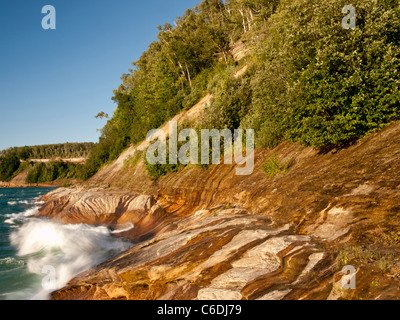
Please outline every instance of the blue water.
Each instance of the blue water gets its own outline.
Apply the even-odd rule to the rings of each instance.
[[[0,189],[0,300],[7,300],[48,299],[51,292],[62,287],[75,275],[87,269],[128,248],[129,243],[114,235],[111,230],[101,226],[90,226],[82,224],[76,225],[62,225],[46,219],[32,217],[39,209],[42,203],[38,202],[41,196],[52,190],[52,188]]]

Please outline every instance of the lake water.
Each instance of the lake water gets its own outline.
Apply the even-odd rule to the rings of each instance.
[[[111,230],[103,226],[91,226],[82,224],[74,225],[64,225],[45,219],[31,217],[37,213],[42,203],[38,202],[41,196],[54,188],[27,188],[23,189],[6,188],[0,190],[0,300],[25,300],[32,299],[37,300],[48,299],[51,292],[66,285],[69,280],[79,273],[129,248],[129,243],[113,234]]]

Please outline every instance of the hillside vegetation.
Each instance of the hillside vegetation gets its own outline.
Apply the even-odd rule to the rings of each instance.
[[[124,149],[143,140],[149,130],[157,128],[179,112],[189,108],[208,92],[213,95],[211,106],[196,126],[207,128],[255,128],[257,147],[272,147],[284,140],[299,142],[304,145],[322,149],[348,145],[371,132],[381,129],[393,121],[399,119],[400,13],[398,0],[355,0],[352,5],[356,8],[356,29],[343,29],[342,22],[344,16],[342,9],[348,2],[340,0],[319,1],[315,0],[232,0],[223,2],[218,0],[206,0],[177,19],[175,27],[167,23],[159,27],[158,41],[153,42],[128,73],[122,76],[122,83],[112,98],[118,105],[113,116],[103,128],[99,144],[94,148],[84,169],[84,178],[90,178],[104,164],[116,159]],[[230,49],[239,40],[246,44],[246,57],[237,63],[233,58]],[[248,71],[240,78],[234,76],[238,64],[248,66]]]
[[[26,183],[37,183],[50,182],[59,179],[76,179],[82,177],[83,165],[74,163],[67,163],[59,159],[80,158],[87,158],[95,144],[93,143],[66,143],[60,144],[33,146],[15,147],[1,151],[0,162],[0,181],[9,181],[24,171],[28,171],[26,179]],[[30,160],[52,160],[46,163],[35,163]]]
[[[113,98],[118,105],[113,116],[107,123],[83,170],[84,183],[56,190],[43,197],[44,204],[37,216],[50,218],[63,223],[106,225],[135,244],[132,248],[78,275],[63,288],[51,294],[53,299],[211,300],[228,299],[304,300],[327,299],[398,299],[400,285],[400,207],[398,203],[400,186],[399,43],[400,12],[398,0],[356,0],[352,3],[357,12],[355,29],[345,29],[342,24],[344,0],[287,0],[211,0],[204,1],[178,19],[175,26],[162,25],[157,39],[122,79],[122,85],[116,90]],[[157,135],[168,137],[172,130],[167,122],[171,120],[179,122],[178,128],[255,129],[256,139],[254,171],[248,175],[236,175],[237,163],[205,166],[148,163],[143,157],[151,142],[144,140],[149,129],[160,128]],[[343,266],[353,266],[356,271],[356,289],[344,290]]]
[[[95,145],[95,144],[91,142],[89,143],[72,143],[54,144],[33,146],[15,147],[4,150],[0,152],[1,158],[9,155],[15,155],[22,160],[37,159],[43,159],[66,158],[87,158]]]

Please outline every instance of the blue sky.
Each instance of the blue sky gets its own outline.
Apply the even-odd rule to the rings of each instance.
[[[152,41],[156,40],[157,26],[167,22],[171,23],[186,10],[201,2],[201,0],[154,0],[150,1],[128,0],[48,0],[44,1],[32,0],[4,0],[0,9],[0,150],[15,146],[48,144],[68,142],[97,142],[99,135],[98,129],[104,126],[106,120],[98,120],[93,117],[102,110],[111,116],[116,106],[111,100],[114,91],[121,83],[120,76],[131,68],[131,62],[138,59]],[[44,5],[53,5],[56,10],[56,30],[43,30],[41,23],[44,16],[41,12]]]

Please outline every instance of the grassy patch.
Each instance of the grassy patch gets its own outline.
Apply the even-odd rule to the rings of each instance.
[[[282,173],[285,174],[289,171],[290,167],[294,166],[294,160],[292,159],[283,163],[281,163],[277,156],[274,153],[273,155],[263,162],[261,166],[261,169],[268,177],[273,178]]]
[[[344,248],[340,250],[336,260],[339,271],[343,266],[348,265],[359,266],[363,264],[375,264],[381,272],[385,273],[388,272],[398,259],[396,252],[391,252],[384,248],[377,248],[369,246],[350,246]]]
[[[135,151],[135,153],[134,154],[129,156],[124,162],[124,167],[125,169],[130,168],[135,168],[138,163],[142,157],[143,156],[143,152],[141,151]]]

